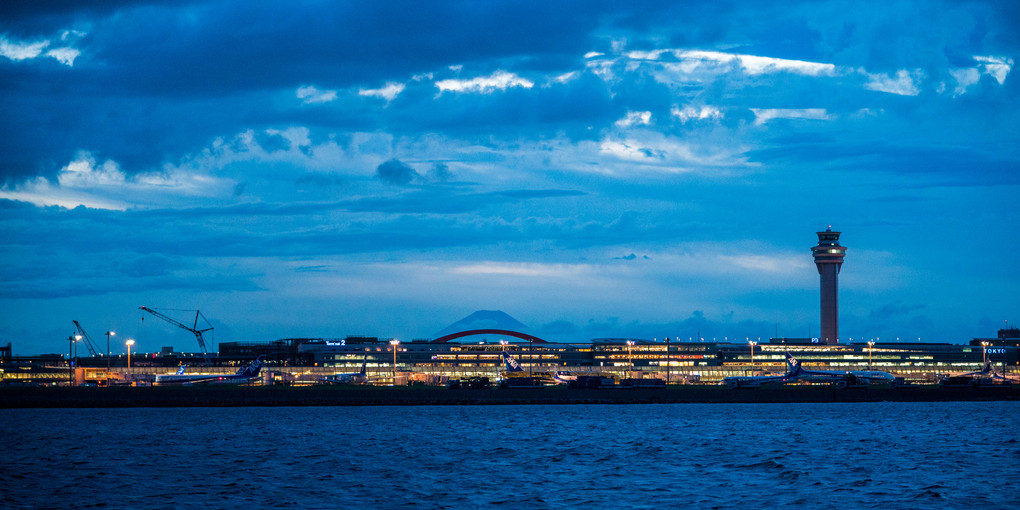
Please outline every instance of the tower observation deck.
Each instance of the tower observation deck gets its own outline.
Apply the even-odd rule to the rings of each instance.
[[[821,326],[821,333],[820,340],[826,344],[838,344],[838,276],[845,256],[846,248],[838,243],[841,232],[833,232],[830,225],[825,232],[817,232],[818,240],[818,245],[811,248],[816,266],[820,276]]]

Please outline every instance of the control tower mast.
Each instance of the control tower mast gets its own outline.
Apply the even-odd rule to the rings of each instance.
[[[830,225],[825,232],[817,232],[818,240],[818,245],[811,248],[816,266],[820,275],[821,313],[821,332],[820,341],[826,344],[838,344],[838,276],[847,249],[838,243],[841,232],[833,232]]]

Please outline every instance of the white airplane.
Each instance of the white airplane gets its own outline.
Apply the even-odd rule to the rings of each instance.
[[[327,376],[322,379],[326,384],[354,384],[358,385],[367,384],[369,380],[366,369],[367,365],[367,353],[364,358],[360,373],[344,373]]]
[[[962,373],[957,373],[941,374],[939,377],[943,379],[954,377],[993,376],[995,373],[990,360],[985,360],[983,367],[977,371]]]
[[[864,371],[837,371],[807,370],[802,368],[799,360],[794,359],[787,351],[787,363],[790,368],[790,374],[788,374],[790,380],[801,380],[811,382],[829,382],[841,388],[857,385],[890,384],[895,381],[895,377],[888,372],[868,370]]]
[[[1020,382],[1018,380],[999,373],[993,369],[991,369],[990,374],[993,379],[998,379],[1006,383],[1012,384]]]
[[[760,387],[764,384],[784,384],[792,380],[795,372],[801,370],[799,363],[787,351],[786,356],[788,371],[785,375],[757,376],[733,376],[727,377],[722,380],[722,384],[728,385],[731,389],[744,388],[756,388]]]
[[[555,383],[562,384],[568,384],[572,381],[576,381],[578,376],[568,371],[556,371],[553,375],[553,379]]]
[[[895,378],[892,374],[880,371],[835,371],[807,370],[802,367],[800,361],[795,359],[790,353],[786,351],[786,359],[788,371],[785,375],[762,376],[732,376],[723,379],[722,383],[727,385],[731,388],[755,388],[765,384],[783,384],[796,381],[819,382],[829,382],[841,388],[855,385],[893,383]]]
[[[999,373],[995,368],[995,366],[990,359],[987,362],[987,369],[991,377],[995,379],[999,379],[1005,382],[1012,383],[1016,383],[1020,382],[1017,379],[1010,377],[1004,373]],[[1005,372],[1005,363],[1002,367]]]
[[[248,382],[258,377],[266,357],[262,355],[248,365],[239,369],[235,374],[229,375],[201,374],[188,375],[184,373],[187,365],[182,365],[175,374],[169,374],[157,375],[155,380],[154,385],[185,385],[208,384],[240,384]]]
[[[943,383],[949,382],[950,379],[961,378],[969,378],[974,381],[974,384],[980,384],[977,379],[983,379],[994,384],[995,379],[1003,382],[1001,384],[1007,384],[1017,383],[1018,381],[1012,378],[1002,375],[995,370],[990,359],[988,359],[981,370],[966,373],[952,374],[947,374],[940,376]]]

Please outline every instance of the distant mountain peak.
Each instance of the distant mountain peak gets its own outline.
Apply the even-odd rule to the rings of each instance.
[[[499,310],[479,310],[448,326],[435,334],[433,338],[436,338],[450,334],[464,331],[480,329],[499,329],[517,331],[522,332],[528,329],[528,326],[518,321],[504,312]]]

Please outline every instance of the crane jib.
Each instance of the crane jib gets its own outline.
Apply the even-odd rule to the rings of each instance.
[[[201,317],[208,325],[208,320],[203,316],[199,310],[195,310],[195,318],[194,325],[191,327],[154,309],[143,306],[138,308],[149,313],[165,321],[188,331],[194,334],[201,350],[207,362],[209,362],[208,350],[203,337],[203,333],[214,329],[210,323],[206,329],[198,329],[198,318]]]
[[[77,329],[78,333],[92,356],[96,356],[98,354],[102,354],[102,352],[94,343],[90,337],[77,320],[71,321],[74,323]]]

